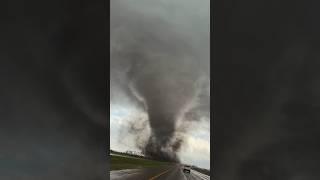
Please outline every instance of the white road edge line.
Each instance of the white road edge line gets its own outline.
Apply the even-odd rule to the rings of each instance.
[[[194,170],[191,171],[197,176],[204,180],[210,180],[210,176],[205,175],[201,173]]]

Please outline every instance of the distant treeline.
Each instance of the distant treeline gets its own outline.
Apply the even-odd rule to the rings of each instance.
[[[131,153],[125,152],[120,152],[112,150],[110,150],[110,153],[116,154],[129,156],[134,157],[141,158],[149,160],[164,162],[168,162],[167,161],[163,161],[158,159],[153,158],[150,156],[143,155],[139,155]]]
[[[112,150],[110,150],[110,153],[116,154],[129,156],[134,157],[146,159],[151,160],[155,160],[153,158],[145,156],[133,154],[125,152],[120,152]]]

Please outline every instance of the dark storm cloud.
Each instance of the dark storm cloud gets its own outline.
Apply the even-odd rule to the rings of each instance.
[[[112,1],[111,6],[111,81],[114,87],[111,87],[111,94],[120,98],[119,93],[125,94],[130,98],[133,103],[137,104],[148,113],[149,125],[151,129],[151,135],[148,141],[143,148],[144,153],[153,157],[166,160],[179,161],[176,153],[179,149],[182,142],[182,137],[176,135],[178,122],[186,120],[184,116],[186,112],[193,112],[200,117],[208,115],[200,111],[204,109],[208,110],[209,103],[209,93],[205,87],[206,79],[209,75],[208,43],[208,18],[209,14],[206,14],[203,22],[199,24],[198,29],[192,27],[198,22],[194,20],[197,16],[187,20],[184,18],[174,16],[170,10],[166,12],[168,5],[182,13],[188,12],[184,7],[179,10],[177,4],[164,1],[149,1],[138,6],[127,1]],[[151,10],[156,7],[160,7],[156,13]],[[208,1],[203,1],[199,4],[208,3]],[[201,93],[205,96],[199,97]],[[120,88],[123,91],[117,92]],[[201,119],[197,117],[195,121]],[[206,102],[205,106],[202,102]],[[207,6],[200,6],[204,8]]]
[[[253,179],[318,179],[319,165],[318,141],[319,135],[319,86],[320,74],[318,61],[319,57],[319,28],[318,23],[315,19],[320,15],[314,8],[320,4],[315,1],[301,2],[277,1],[242,1],[236,2],[226,1],[223,8],[216,7],[217,20],[215,22],[215,39],[216,49],[214,53],[215,60],[213,72],[215,77],[214,82],[215,115],[214,128],[214,172],[216,180]]]
[[[0,44],[1,48],[0,77],[1,88],[0,92],[0,147],[0,179],[7,180],[24,179],[28,180],[47,179],[77,180],[94,179],[105,179],[106,162],[104,158],[106,149],[106,135],[105,100],[106,83],[105,70],[105,30],[104,26],[105,20],[103,5],[95,1],[84,3],[76,1],[21,1],[1,1],[1,30],[0,34],[1,40]]]

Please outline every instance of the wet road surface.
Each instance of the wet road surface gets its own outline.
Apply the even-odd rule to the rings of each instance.
[[[192,169],[190,174],[181,172],[183,171],[180,165],[176,165],[174,166],[165,167],[157,168],[153,168],[137,169],[127,170],[111,171],[110,174],[110,179],[113,180],[210,180],[210,177],[202,174],[193,170]]]

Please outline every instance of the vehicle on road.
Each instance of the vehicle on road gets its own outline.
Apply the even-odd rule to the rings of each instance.
[[[183,172],[186,173],[190,173],[191,171],[191,167],[189,166],[183,166]]]

